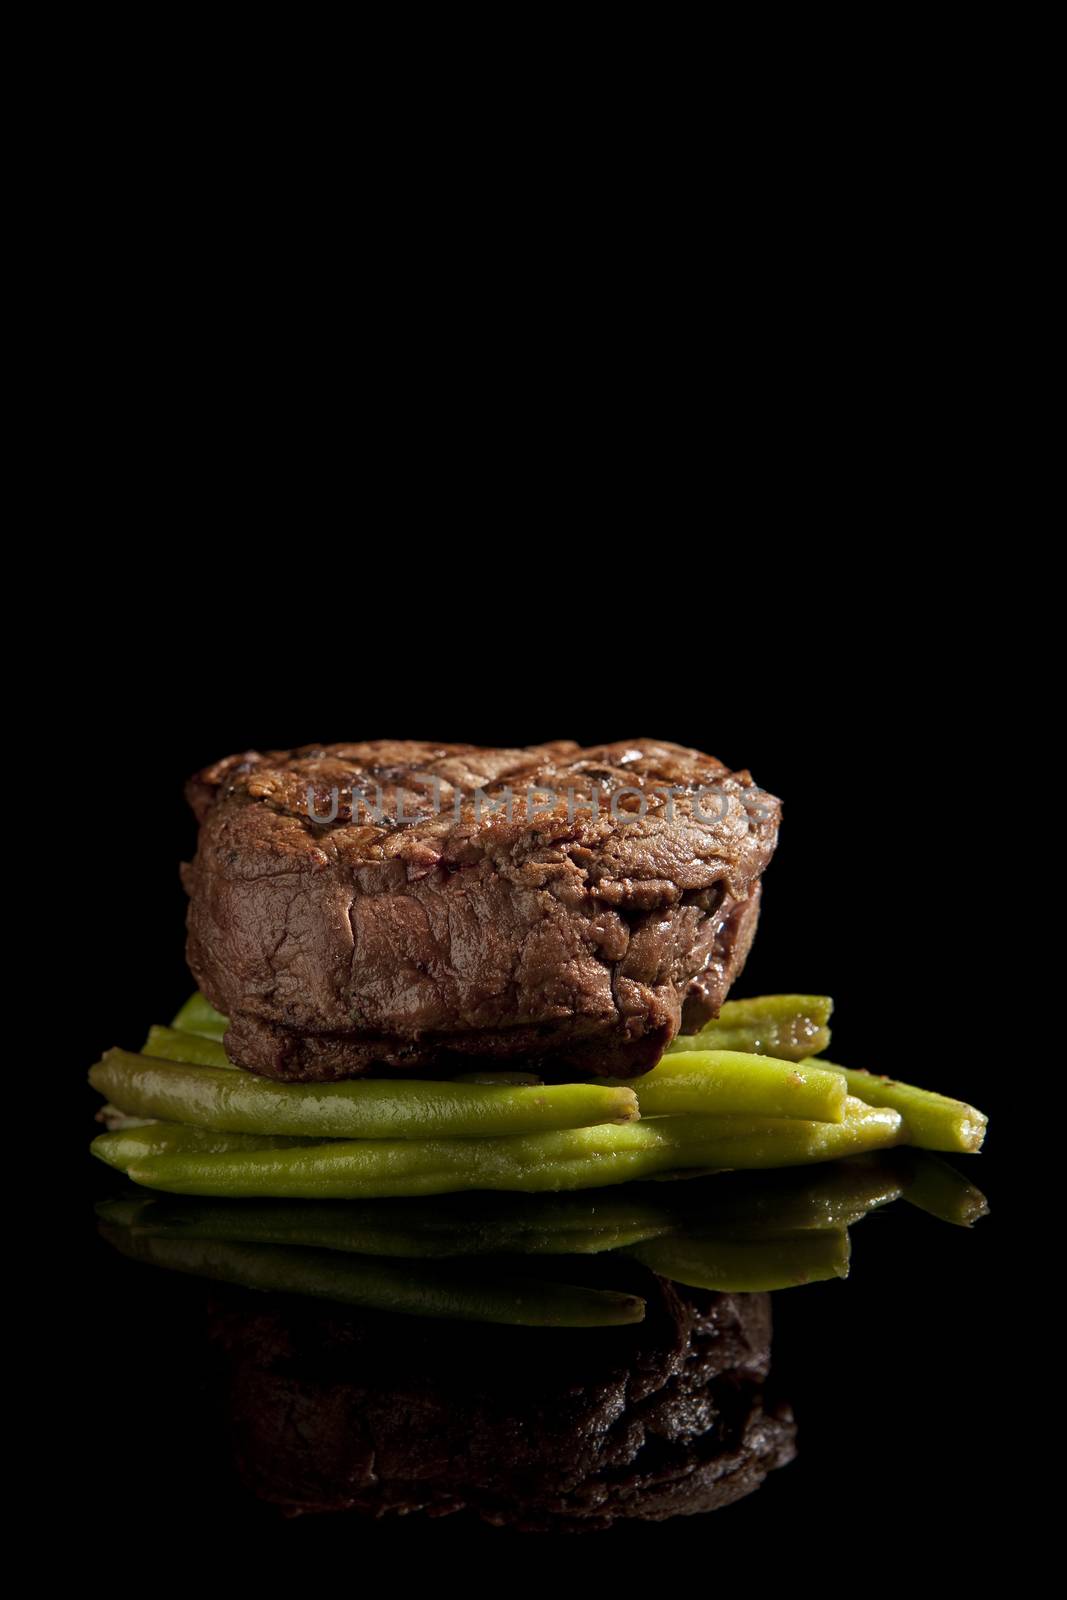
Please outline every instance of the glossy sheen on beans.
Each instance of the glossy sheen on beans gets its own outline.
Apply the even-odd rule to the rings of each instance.
[[[181,1030],[152,1025],[141,1053],[151,1058],[168,1060],[182,1063],[217,1067],[223,1069],[238,1070],[229,1060],[223,1046],[219,1040]]]
[[[849,1095],[860,1098],[868,1105],[890,1108],[900,1113],[904,1124],[902,1142],[933,1151],[977,1153],[984,1142],[987,1117],[973,1106],[906,1083],[863,1071],[848,1069],[821,1060],[818,1065],[838,1073],[847,1085]],[[817,1063],[800,1063],[805,1067]]]
[[[798,1063],[729,1051],[699,1050],[668,1055],[648,1074],[631,1082],[638,1099],[642,1117],[698,1113],[795,1118],[840,1123],[845,1111],[846,1086],[839,1073],[826,1070],[814,1061]]]
[[[669,1048],[672,1053],[693,1050],[727,1050],[794,1060],[816,1056],[829,1047],[831,1036],[828,1025],[834,1005],[829,996],[770,995],[724,1002],[717,1018],[706,1023],[696,1035],[678,1035]]]
[[[98,1136],[90,1145],[91,1154],[118,1170],[125,1171],[133,1164],[158,1155],[188,1154],[213,1155],[233,1152],[281,1149],[308,1145],[316,1141],[278,1136],[219,1133],[175,1123],[151,1122],[115,1130]]]
[[[367,1079],[328,1084],[280,1084],[243,1071],[177,1063],[111,1050],[90,1071],[90,1083],[112,1103],[126,1111],[222,1132],[276,1134],[349,1139],[424,1139],[498,1137],[635,1119],[639,1111],[632,1090],[587,1083],[514,1087],[396,1079]]]
[[[475,1189],[532,1192],[602,1187],[680,1169],[774,1168],[824,1161],[896,1143],[902,1123],[898,1113],[870,1108],[849,1098],[842,1123],[698,1116],[668,1117],[635,1123],[498,1139],[354,1140],[309,1148],[212,1156],[159,1156],[129,1167],[129,1177],[145,1186],[178,1193],[236,1197],[331,1198],[374,1198],[442,1194]]]

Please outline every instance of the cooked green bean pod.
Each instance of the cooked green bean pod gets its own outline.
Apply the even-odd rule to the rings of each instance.
[[[703,1026],[696,1035],[678,1036],[669,1048],[669,1052],[699,1050],[728,1050],[795,1060],[820,1054],[830,1043],[828,1024],[833,1008],[833,1001],[826,996],[773,995],[744,1000],[728,1000],[722,1005],[719,1016]]]
[[[175,1123],[157,1122],[133,1123],[98,1136],[90,1145],[91,1154],[118,1170],[127,1171],[130,1166],[150,1158],[173,1155],[216,1155],[226,1153],[270,1150],[309,1146],[318,1141],[280,1136],[219,1133]]]
[[[794,1063],[736,1051],[699,1050],[667,1054],[647,1075],[631,1080],[643,1117],[695,1113],[726,1114],[836,1122],[843,1120],[846,1095],[845,1086],[839,1075],[822,1069],[814,1062]]]
[[[228,1018],[215,1010],[200,992],[195,992],[184,1004],[174,1018],[171,1025],[174,1029],[221,1040],[229,1024]]]
[[[216,1067],[233,1071],[238,1070],[229,1060],[222,1044],[218,1040],[203,1036],[153,1024],[141,1052],[144,1056],[154,1059],[163,1059],[181,1063]]]
[[[90,1070],[90,1082],[110,1101],[128,1111],[224,1132],[260,1133],[368,1140],[496,1137],[631,1120],[639,1115],[633,1091],[580,1083],[532,1087],[487,1086],[437,1081],[366,1079],[324,1084],[285,1084],[230,1069],[186,1065],[112,1050]]]
[[[851,1094],[869,1105],[897,1110],[903,1118],[902,1143],[930,1150],[969,1153],[980,1151],[984,1139],[987,1122],[986,1116],[971,1105],[914,1086],[864,1071],[849,1069],[824,1061],[811,1063],[841,1074]]]

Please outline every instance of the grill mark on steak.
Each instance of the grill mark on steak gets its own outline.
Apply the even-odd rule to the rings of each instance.
[[[647,1069],[678,1030],[714,1015],[747,954],[758,910],[760,876],[775,846],[780,806],[749,778],[698,752],[646,739],[585,750],[566,742],[514,751],[387,741],[232,756],[195,776],[187,791],[201,825],[197,855],[182,876],[190,895],[188,961],[203,991],[232,1020],[226,1043],[232,1058],[253,1070],[296,1081],[349,1077],[377,1067],[448,1064],[447,1055],[548,1055],[573,1068],[622,1076]],[[526,787],[590,797],[599,784],[603,805],[624,786],[647,814],[617,817],[559,803],[530,817],[525,814]],[[384,815],[377,824],[352,820],[353,800],[381,780]],[[325,825],[307,816],[308,787],[317,801],[336,787],[349,802]],[[440,778],[442,814],[413,815],[418,778]],[[477,792],[499,795],[511,785],[516,811],[480,813]],[[722,815],[707,818],[694,798],[712,784],[724,798]]]

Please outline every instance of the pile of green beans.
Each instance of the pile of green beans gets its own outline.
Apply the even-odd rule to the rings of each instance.
[[[704,1171],[782,1168],[830,1161],[897,1144],[971,1153],[981,1147],[986,1118],[974,1108],[915,1087],[812,1058],[827,1042],[832,1003],[827,997],[786,995],[725,1003],[718,1019],[672,1047],[652,1070],[635,1080],[545,1084],[527,1072],[488,1072],[430,1081],[386,1077],[317,1084],[281,1083],[244,1071],[230,1062],[221,1041],[228,1022],[200,996],[191,997],[168,1028],[153,1026],[140,1055],[112,1049],[91,1069],[90,1080],[109,1103],[101,1116],[111,1130],[94,1140],[93,1154],[146,1187],[178,1194],[226,1197],[355,1200],[492,1190],[531,1193],[579,1190]]]
[[[706,1116],[671,1117],[501,1138],[367,1139],[332,1141],[296,1148],[251,1149],[214,1154],[188,1152],[151,1155],[126,1168],[132,1181],[169,1192],[218,1196],[351,1199],[503,1189],[529,1193],[610,1186],[675,1170],[789,1167],[896,1144],[901,1126],[900,1114],[890,1109],[870,1108],[848,1096],[841,1123]]]

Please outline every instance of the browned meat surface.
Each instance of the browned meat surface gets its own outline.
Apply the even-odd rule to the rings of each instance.
[[[448,1067],[448,1054],[547,1058],[566,1068],[624,1076],[648,1069],[678,1031],[713,1016],[747,956],[757,920],[761,874],[775,847],[780,807],[750,777],[692,749],[639,739],[583,749],[566,742],[511,750],[385,741],[233,756],[196,775],[187,791],[201,824],[196,858],[183,872],[189,898],[187,959],[200,988],[232,1021],[225,1043],[232,1059],[258,1072],[289,1080],[343,1079],[376,1068]]]

